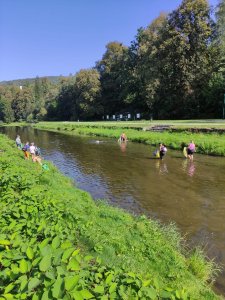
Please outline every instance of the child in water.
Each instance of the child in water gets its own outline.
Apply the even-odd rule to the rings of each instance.
[[[165,144],[160,143],[159,147],[160,145],[159,149],[160,157],[161,161],[165,155],[167,151],[167,149],[165,145]]]

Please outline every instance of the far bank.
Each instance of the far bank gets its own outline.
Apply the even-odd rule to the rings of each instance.
[[[187,145],[193,139],[197,147],[197,152],[202,154],[218,156],[225,156],[225,133],[194,133],[187,130],[187,128],[179,128],[178,133],[171,130],[167,130],[162,132],[146,131],[143,130],[139,127],[134,128],[133,125],[129,125],[129,123],[120,125],[116,123],[110,125],[106,122],[90,122],[86,123],[72,122],[41,122],[32,125],[34,128],[46,130],[56,131],[68,134],[77,135],[86,135],[100,137],[107,137],[118,140],[122,132],[125,132],[129,141],[147,144],[157,146],[161,142],[165,143],[168,148],[182,151],[183,147]]]

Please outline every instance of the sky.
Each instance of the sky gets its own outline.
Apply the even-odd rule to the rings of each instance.
[[[53,76],[74,74],[83,68],[89,68],[94,66],[96,61],[100,60],[105,51],[105,47],[108,42],[117,41],[129,46],[131,41],[134,40],[138,28],[145,27],[162,12],[170,12],[178,7],[182,0],[32,0],[0,0],[0,81],[26,78],[30,78],[38,76]],[[210,5],[216,6],[219,0],[209,0]]]

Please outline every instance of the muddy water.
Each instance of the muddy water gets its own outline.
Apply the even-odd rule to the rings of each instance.
[[[135,213],[144,213],[165,223],[175,222],[180,230],[187,235],[190,244],[197,245],[203,245],[206,252],[210,258],[214,258],[219,263],[225,266],[225,158],[211,157],[196,154],[193,163],[185,159],[181,152],[169,151],[165,159],[160,161],[151,157],[154,149],[146,145],[131,143],[119,145],[115,140],[103,139],[99,142],[95,138],[64,135],[59,133],[35,130],[31,128],[3,128],[4,132],[14,140],[17,133],[21,135],[22,141],[33,141],[41,147],[43,155],[46,159],[50,160],[65,174],[73,178],[77,186],[91,193],[94,198],[104,198],[109,202]],[[216,283],[216,289],[225,295],[225,272],[223,271]]]

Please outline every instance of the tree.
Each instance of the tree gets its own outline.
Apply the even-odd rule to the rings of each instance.
[[[220,72],[222,72],[224,77],[225,77],[225,0],[220,0],[217,11],[216,15],[217,17],[217,27],[218,33],[217,38],[217,42],[219,46],[220,52]]]
[[[123,69],[125,64],[126,58],[128,52],[128,48],[118,42],[111,42],[106,45],[106,51],[103,56],[101,60],[97,62],[96,67],[100,74],[100,78],[102,90],[102,102],[104,109],[104,114],[113,114],[119,110],[123,107],[123,102],[121,98],[123,86],[123,76],[124,74]]]
[[[74,88],[75,96],[75,100],[73,108],[74,114],[76,116],[79,118],[87,119],[96,117],[103,113],[103,108],[100,102],[101,92],[100,75],[98,71],[94,69],[84,69],[86,70],[81,70],[76,74]]]
[[[19,91],[16,95],[12,102],[12,108],[14,111],[16,121],[25,120],[27,119],[28,115],[30,115],[34,110],[35,104],[35,100],[33,96],[32,89],[30,88],[24,88],[24,89]]]
[[[166,26],[161,30],[161,38],[156,41],[156,48],[159,49],[158,54],[158,66],[159,76],[158,99],[161,99],[160,106],[158,112],[160,118],[191,118],[198,117],[201,110],[202,91],[209,81],[211,72],[213,71],[214,62],[213,51],[211,51],[211,44],[214,33],[214,23],[211,17],[211,12],[207,0],[184,0],[177,10],[173,11],[168,17]]]
[[[137,100],[139,101],[139,105],[144,111],[148,111],[148,115],[152,115],[154,112],[157,116],[156,106],[159,101],[158,89],[160,85],[160,81],[159,77],[160,73],[160,68],[159,70],[160,63],[158,59],[158,56],[160,48],[160,44],[158,41],[162,39],[161,36],[161,32],[164,27],[166,27],[167,21],[167,14],[161,13],[146,29],[140,28],[136,37],[136,41],[133,42],[130,48],[130,52],[132,53],[133,65],[133,76],[135,84],[134,84],[137,94]]]
[[[11,103],[2,96],[0,94],[0,120],[2,120],[4,122],[9,123],[14,121],[14,115],[13,111],[11,107]]]

